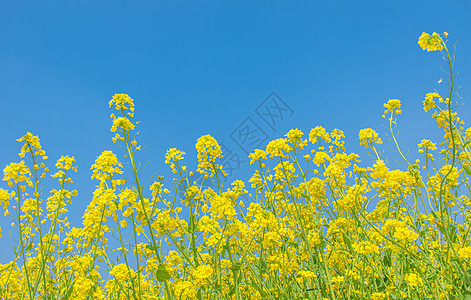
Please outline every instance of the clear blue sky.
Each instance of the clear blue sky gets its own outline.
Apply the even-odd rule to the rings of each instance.
[[[165,151],[174,146],[186,152],[189,168],[195,166],[195,141],[202,135],[211,134],[247,161],[246,156],[230,134],[240,126],[258,126],[262,137],[273,139],[283,136],[290,128],[299,128],[306,133],[316,125],[345,130],[348,149],[367,157],[358,145],[358,131],[369,126],[383,133],[382,104],[392,97],[403,100],[403,114],[399,121],[400,138],[406,148],[414,152],[421,139],[438,137],[438,130],[430,130],[435,122],[421,109],[424,93],[446,90],[436,82],[445,75],[439,68],[444,66],[438,53],[425,53],[416,43],[422,31],[450,32],[450,41],[457,41],[456,68],[460,71],[457,81],[466,104],[460,108],[464,121],[470,120],[469,95],[471,64],[471,1],[139,1],[0,1],[0,90],[1,94],[0,141],[0,168],[18,159],[20,144],[15,140],[29,131],[39,136],[49,158],[50,169],[61,155],[75,155],[79,171],[74,177],[79,194],[69,208],[72,225],[79,227],[83,211],[90,200],[95,183],[90,180],[90,165],[103,150],[113,150],[122,157],[122,152],[111,140],[108,102],[115,93],[128,93],[135,101],[140,143],[147,148],[139,153],[138,160],[149,163],[142,176],[147,179],[154,173],[172,176],[164,162]],[[268,102],[262,102],[275,91],[285,105],[283,120],[279,117],[271,128],[257,113],[265,110]],[[10,218],[0,216],[3,232],[2,245],[9,245]],[[230,179],[248,179],[252,168],[244,167],[235,170]],[[1,247],[0,257],[9,257],[13,248]],[[45,199],[52,186],[45,187]],[[386,153],[391,144],[385,143]]]

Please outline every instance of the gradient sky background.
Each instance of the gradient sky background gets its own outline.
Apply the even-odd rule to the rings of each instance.
[[[449,32],[451,44],[457,42],[456,69],[460,72],[456,79],[463,100],[460,114],[467,122],[471,113],[468,100],[471,68],[471,1],[155,1],[10,1],[0,0],[0,91],[1,95],[0,140],[0,168],[20,160],[17,154],[21,146],[15,140],[29,131],[39,136],[48,156],[50,170],[61,155],[75,155],[79,172],[73,175],[79,194],[69,207],[71,224],[79,227],[82,214],[90,200],[96,182],[90,180],[92,162],[104,150],[114,150],[123,161],[121,148],[111,142],[109,101],[115,93],[127,93],[135,100],[140,144],[147,147],[136,156],[143,163],[150,162],[142,174],[145,180],[155,173],[170,177],[169,167],[163,163],[166,149],[176,147],[186,153],[189,169],[195,169],[196,153],[194,145],[198,137],[209,133],[248,162],[246,155],[231,138],[231,133],[248,117],[271,139],[279,138],[291,128],[299,128],[307,134],[312,127],[322,124],[328,131],[338,127],[346,132],[348,150],[362,154],[365,166],[368,161],[367,152],[359,147],[358,131],[369,126],[381,133],[391,162],[396,155],[387,150],[392,146],[383,134],[382,104],[392,97],[403,100],[403,114],[399,120],[399,138],[410,151],[409,157],[415,161],[417,144],[424,138],[439,140],[440,132],[434,126],[434,121],[422,109],[423,96],[435,89],[445,94],[447,85],[436,83],[446,76],[439,67],[446,67],[439,53],[423,52],[416,41],[422,32]],[[278,119],[272,129],[255,111],[272,92],[276,92],[293,113]],[[0,250],[1,264],[12,257],[13,244],[9,236],[11,218],[0,215],[0,225],[3,231]],[[230,179],[248,179],[253,170],[248,164],[233,171]],[[50,180],[45,182],[44,199],[55,183]]]

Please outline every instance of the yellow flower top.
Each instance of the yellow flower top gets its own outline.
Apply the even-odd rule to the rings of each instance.
[[[362,145],[367,149],[368,149],[370,144],[374,143],[378,144],[382,144],[382,140],[378,137],[378,133],[373,130],[374,129],[368,128],[364,128],[366,129],[361,129],[359,133],[360,145]]]
[[[318,141],[318,138],[325,140],[327,142],[331,142],[330,136],[328,132],[321,126],[317,126],[311,130],[309,134],[309,141],[314,144]]]
[[[439,94],[434,92],[435,93],[427,93],[423,102],[423,108],[425,112],[429,112],[428,111],[436,106],[434,99],[435,98],[439,98],[439,102],[443,102],[443,100]]]
[[[249,154],[249,158],[251,158],[250,164],[252,164],[256,161],[266,160],[268,154],[263,150],[259,149],[255,149],[254,152]]]
[[[272,158],[278,156],[286,158],[288,157],[288,153],[292,150],[292,147],[287,144],[287,139],[283,138],[279,138],[281,139],[277,139],[270,141],[265,150],[270,156],[270,158]]]
[[[383,104],[384,107],[388,109],[387,110],[391,112],[395,109],[400,109],[401,107],[401,101],[398,99],[389,99],[387,103]]]
[[[29,132],[21,138],[16,140],[19,142],[23,142],[24,143],[19,154],[20,157],[24,157],[25,153],[30,152],[35,155],[40,155],[44,156],[45,152],[42,148],[39,137],[33,135]]]
[[[126,94],[115,94],[111,100],[109,102],[109,107],[113,106],[114,103],[116,110],[124,110],[129,109],[131,113],[134,112],[134,106],[133,99],[131,98]]]
[[[307,140],[302,139],[303,133],[301,130],[297,129],[292,129],[286,134],[285,135],[287,138],[289,143],[293,144],[294,146],[295,147],[299,147],[302,151],[307,144]]]
[[[199,138],[195,146],[198,153],[197,155],[198,161],[198,165],[199,171],[204,173],[204,171],[211,169],[212,164],[215,163],[217,158],[222,158],[222,152],[220,147],[215,138],[209,135],[204,135]],[[215,167],[218,168],[218,166]]]
[[[93,174],[91,178],[93,179],[95,178],[100,180],[107,179],[111,179],[114,173],[122,174],[122,170],[120,168],[122,166],[113,152],[108,150],[104,150],[100,156],[96,158],[95,163],[91,167],[93,170]]]
[[[56,166],[56,168],[64,170],[69,170],[71,169],[77,172],[77,167],[72,165],[76,162],[76,161],[74,157],[65,156],[61,156],[61,157],[57,162],[55,166]]]
[[[11,186],[11,187],[15,184],[22,183],[20,182],[25,182],[28,186],[33,187],[33,184],[30,178],[31,174],[31,173],[30,169],[26,166],[24,161],[19,162],[21,163],[11,163],[4,168],[3,173],[4,171],[4,176],[3,180],[8,182],[9,186]]]
[[[420,45],[423,50],[431,51],[435,51],[437,50],[441,51],[443,48],[443,41],[438,33],[435,33],[435,32],[431,35],[427,33],[423,32],[421,36],[419,38],[418,44]],[[449,34],[445,32],[444,35],[446,36]]]
[[[165,163],[168,164],[172,161],[171,160],[175,161],[175,162],[183,159],[185,157],[183,157],[186,153],[179,150],[175,148],[170,148],[165,155]]]
[[[430,150],[435,150],[437,149],[436,144],[429,140],[425,139],[423,139],[419,145],[418,143],[419,152],[422,153],[423,151],[422,147],[423,148]]]

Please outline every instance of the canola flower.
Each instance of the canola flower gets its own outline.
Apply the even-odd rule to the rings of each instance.
[[[248,155],[255,174],[248,180],[250,188],[241,179],[226,184],[222,149],[212,136],[204,135],[196,141],[198,172],[216,188],[208,187],[193,180],[194,173],[183,164],[186,153],[175,148],[168,149],[165,159],[173,174],[174,187],[166,187],[162,175],[146,187],[141,178],[135,153],[141,149],[137,141],[134,100],[125,94],[115,94],[109,104],[113,108],[111,128],[113,142],[122,144],[125,154],[122,158],[111,150],[102,151],[90,168],[96,188],[83,216],[81,226],[71,228],[67,218],[68,206],[79,191],[73,189],[73,173],[78,171],[73,156],[62,156],[55,165],[56,171],[51,175],[46,164],[47,157],[38,137],[28,133],[21,138],[20,161],[8,164],[3,171],[6,188],[0,188],[0,202],[6,218],[11,218],[13,235],[18,242],[13,260],[0,264],[0,298],[5,299],[309,299],[465,299],[471,292],[471,189],[469,184],[471,131],[458,116],[454,103],[453,69],[450,60],[450,89],[448,97],[442,98],[438,92],[426,93],[422,103],[425,112],[432,111],[432,116],[443,133],[442,141],[422,140],[416,148],[420,158],[411,163],[398,144],[395,132],[402,104],[400,99],[389,99],[384,105],[383,117],[389,124],[391,141],[405,162],[405,168],[392,169],[381,150],[384,141],[373,128],[361,129],[358,136],[360,144],[377,157],[370,163],[362,163],[358,154],[347,152],[344,133],[339,129],[328,130],[316,125],[305,138],[302,130],[292,129],[283,137],[269,142],[264,149],[256,149]],[[419,38],[419,45],[426,51],[441,51],[450,59],[446,43],[439,34],[423,34]],[[47,197],[41,180],[49,175],[58,182]],[[131,167],[129,174],[124,168],[125,163]]]

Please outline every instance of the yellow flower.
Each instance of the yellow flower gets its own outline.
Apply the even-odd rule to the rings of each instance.
[[[175,148],[170,148],[165,155],[165,163],[168,164],[169,164],[171,160],[175,161],[175,162],[183,159],[183,157],[186,153],[179,150]]]
[[[4,176],[3,180],[8,182],[9,185],[12,186],[15,184],[22,183],[20,182],[25,182],[28,186],[33,187],[33,184],[30,178],[31,174],[31,173],[30,169],[26,166],[24,161],[19,162],[21,163],[11,163],[4,168],[3,173],[4,171]]]
[[[198,299],[196,298],[197,292],[197,288],[193,282],[189,281],[178,281],[173,284],[172,288],[177,299],[185,300],[194,299]]]
[[[210,278],[213,272],[213,268],[211,266],[207,265],[199,265],[195,270],[194,268],[193,274],[197,286],[200,287],[206,284]]]
[[[431,109],[435,107],[436,104],[435,103],[433,98],[437,97],[443,100],[439,94],[434,92],[435,93],[427,93],[423,102],[423,108],[425,112],[427,112]]]
[[[461,248],[458,252],[459,256],[463,259],[467,259],[471,258],[471,247],[468,246],[466,247]]]
[[[333,129],[332,133],[330,134],[332,141],[332,143],[338,147],[343,148],[341,149],[345,150],[344,141],[343,141],[340,139],[345,138],[344,132],[342,130],[338,129]]]
[[[260,161],[268,159],[267,158],[268,153],[263,150],[257,149],[255,149],[254,152],[249,154],[249,158],[251,158],[250,164],[252,164],[256,161]]]
[[[74,167],[72,166],[76,161],[74,157],[65,156],[61,156],[61,157],[57,162],[55,166],[56,166],[56,168],[63,170],[69,170],[71,169],[77,172],[77,167]]]
[[[166,258],[167,263],[171,265],[172,266],[177,266],[182,263],[182,259],[177,251],[171,250]]]
[[[135,126],[135,125],[131,123],[131,122],[128,118],[124,117],[120,117],[113,119],[113,124],[111,130],[113,132],[114,132],[118,129],[116,128],[120,128],[125,131],[128,130],[134,130]]]
[[[237,197],[239,196],[247,193],[247,190],[245,190],[245,183],[241,180],[236,180],[231,183],[231,186],[233,186],[232,190],[235,194],[235,198],[239,198]]]
[[[400,109],[401,107],[401,101],[398,99],[389,99],[387,103],[383,104],[384,107],[388,109],[387,110],[391,112],[395,109]]]
[[[224,217],[224,216],[228,219],[232,219],[233,221],[235,215],[237,215],[237,213],[234,207],[235,205],[234,201],[231,199],[224,193],[223,195],[217,195],[213,197],[210,198],[211,207],[210,208],[211,213],[211,217],[217,220],[218,220]]]
[[[328,132],[326,132],[324,128],[320,126],[317,126],[311,130],[309,134],[309,141],[313,144],[315,144],[318,140],[319,137],[327,142],[331,142],[331,140]]]
[[[471,138],[471,126],[470,128],[466,129],[465,134],[465,138],[466,140],[470,140]]]
[[[301,270],[303,271],[299,271],[299,275],[304,278],[315,278],[316,276],[317,275],[313,272],[311,271],[307,271]]]
[[[445,165],[438,171],[444,176],[448,175],[446,179],[446,183],[452,186],[457,186],[458,184],[458,178],[460,174],[458,171],[459,170],[455,167],[454,166],[452,170],[451,167],[451,165]],[[451,172],[450,170],[451,168]]]
[[[371,297],[372,300],[381,300],[386,299],[386,294],[381,292],[376,292],[372,294]]]
[[[405,275],[405,279],[410,286],[415,286],[422,285],[423,283],[422,279],[416,274],[414,273],[410,273]]]
[[[373,165],[374,169],[372,173],[370,174],[371,178],[376,179],[381,179],[385,178],[389,170],[385,164],[383,160],[378,160],[377,159],[376,164]]]
[[[149,188],[152,192],[152,196],[155,197],[159,194],[162,193],[163,189],[163,184],[160,182],[154,182]]]
[[[142,225],[138,225],[137,227],[136,225],[135,231],[138,237],[139,235],[140,237],[140,234],[145,232],[145,230]]]
[[[122,109],[124,110],[129,109],[132,113],[134,110],[134,106],[133,99],[132,99],[126,94],[115,94],[111,100],[109,102],[109,107],[111,107],[114,103],[116,110],[120,110]]]
[[[361,129],[359,133],[360,145],[364,145],[366,149],[368,149],[370,143],[382,144],[382,142],[381,138],[378,137],[378,133],[374,131],[374,130],[370,128],[365,128],[367,129]]]
[[[33,148],[37,150],[34,153],[34,155],[39,155],[44,156],[45,152],[40,144],[40,140],[39,140],[38,136],[33,136],[29,131],[26,135],[16,141],[20,142],[24,142],[19,154],[20,157],[24,157],[25,153],[30,152],[33,154]]]
[[[253,188],[257,188],[261,186],[262,184],[262,178],[258,170],[255,170],[255,172],[251,178],[250,178],[248,182],[251,183],[251,187]]]
[[[440,52],[443,48],[442,40],[439,34],[435,33],[435,32],[431,35],[427,33],[423,32],[421,36],[419,38],[418,44],[420,45],[423,50],[432,51],[440,50]],[[446,32],[446,36],[448,35]]]
[[[79,300],[86,299],[89,294],[91,290],[95,285],[95,283],[92,279],[82,276],[80,276],[74,280],[73,291],[71,298]]]
[[[338,283],[342,283],[344,281],[344,277],[342,276],[333,276],[332,278],[332,282],[333,284]]]
[[[296,128],[297,129],[292,129],[286,134],[285,135],[290,143],[298,143],[302,142],[302,138],[303,132]]]
[[[330,156],[325,152],[323,151],[319,151],[321,152],[316,152],[314,156],[313,162],[318,166],[321,164],[325,163],[325,160],[330,160]]]
[[[3,208],[6,209],[9,204],[9,200],[13,197],[15,196],[15,192],[13,190],[10,194],[8,191],[1,188],[0,189],[0,205],[3,205]]]
[[[325,184],[324,181],[318,178],[315,177],[310,179],[307,183],[302,183],[300,184],[300,188],[306,188],[307,193],[310,199],[313,203],[316,203],[324,199],[326,192]]]
[[[296,128],[297,129],[292,129],[286,134],[284,135],[288,138],[288,142],[294,145],[294,147],[298,147],[302,150],[307,144],[307,140],[302,140],[303,132]]]
[[[111,179],[113,173],[122,174],[120,167],[122,167],[121,163],[119,163],[117,158],[115,154],[111,151],[105,149],[100,156],[96,158],[95,163],[91,167],[93,170],[93,174],[91,178],[94,179],[96,178],[101,180],[102,176],[106,179]]]
[[[292,150],[292,147],[287,144],[287,139],[283,138],[273,140],[269,142],[267,146],[265,151],[270,155],[270,159],[277,156],[286,158],[288,157],[288,153]]]
[[[287,161],[283,161],[276,166],[274,167],[275,175],[275,179],[289,182],[289,180],[293,177],[297,177],[293,174],[295,174],[295,169],[292,163],[291,163]]]
[[[216,160],[218,158],[222,158],[222,152],[220,147],[215,138],[209,135],[204,135],[198,139],[195,146],[198,153],[197,155],[198,161],[198,167],[201,172],[205,172],[201,170],[207,170],[211,169],[212,165]]]
[[[112,275],[116,280],[120,281],[124,281],[128,279],[129,279],[129,273],[133,270],[129,268],[125,265],[127,264],[119,264],[115,266],[114,266],[112,270],[110,271],[110,275]]]
[[[356,242],[352,244],[353,249],[358,253],[363,254],[369,254],[374,253],[379,254],[380,252],[379,247],[366,241],[362,241],[359,243]]]
[[[423,151],[422,147],[428,150],[435,150],[437,149],[436,144],[427,139],[423,139],[419,145],[418,143],[419,152],[422,153]]]

